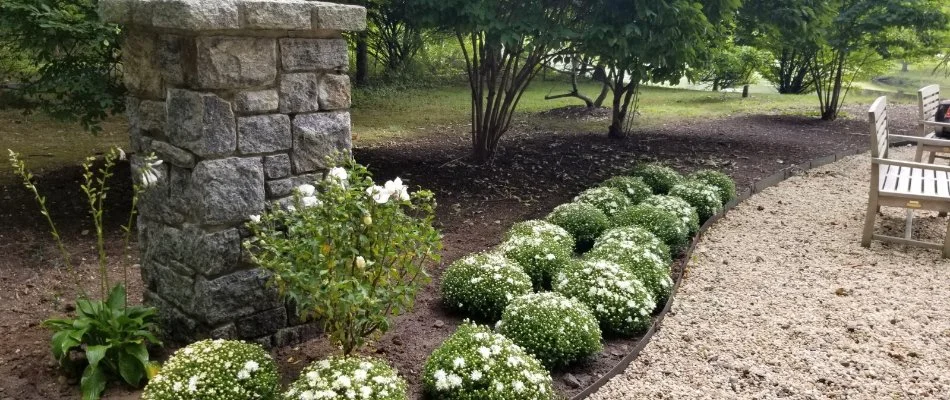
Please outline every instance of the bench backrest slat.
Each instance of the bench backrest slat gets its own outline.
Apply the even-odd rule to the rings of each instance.
[[[918,117],[920,121],[933,121],[940,101],[940,85],[931,85],[923,88],[918,91]],[[920,124],[921,133],[925,136],[933,132],[935,128]]]
[[[887,158],[888,148],[888,133],[887,110],[887,100],[886,96],[881,96],[872,104],[869,110],[869,125],[871,141],[871,155],[875,158]]]

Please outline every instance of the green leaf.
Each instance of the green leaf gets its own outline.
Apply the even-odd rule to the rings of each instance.
[[[51,349],[54,356],[60,362],[65,359],[68,354],[70,349],[79,346],[80,342],[74,339],[70,334],[74,332],[70,330],[62,330],[55,333],[54,334],[51,340]]]
[[[125,303],[126,299],[126,290],[122,284],[117,284],[110,292],[107,302],[108,307],[113,310],[118,310],[124,308]]]
[[[91,346],[87,346],[86,351],[86,357],[90,365],[96,367],[99,363],[105,356],[107,351],[113,346],[111,345],[93,345]]]
[[[84,372],[81,379],[81,384],[82,400],[98,400],[106,385],[106,377],[102,369],[92,365],[88,365]]]
[[[138,387],[143,377],[147,362],[148,355],[146,351],[144,363],[139,357],[140,355],[133,353],[139,351],[132,349],[137,346],[126,346],[119,354],[119,358],[118,362],[119,368],[119,373],[125,382],[134,387]],[[141,347],[144,352],[144,346],[141,346]]]

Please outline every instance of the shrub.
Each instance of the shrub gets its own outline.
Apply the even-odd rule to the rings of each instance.
[[[600,245],[586,255],[589,260],[603,260],[616,263],[629,272],[637,279],[643,283],[653,296],[657,303],[662,303],[669,297],[673,286],[669,262],[657,255],[654,251],[631,240],[615,240]]]
[[[557,207],[547,216],[546,220],[563,228],[572,235],[575,241],[574,247],[576,251],[583,252],[590,248],[597,237],[608,228],[610,223],[608,217],[600,210],[596,207],[587,203],[578,202],[563,204]]]
[[[699,181],[689,180],[675,186],[670,192],[670,196],[681,198],[691,205],[696,210],[700,223],[704,222],[722,210],[722,203],[718,189],[714,186]]]
[[[591,308],[604,332],[624,336],[630,336],[647,330],[651,323],[651,314],[656,306],[654,298],[641,282],[618,264],[602,260],[587,260],[580,262],[576,262],[564,269],[555,278],[553,285],[555,291],[567,297],[576,298]]]
[[[616,188],[606,187],[596,187],[584,191],[574,198],[574,202],[581,202],[593,205],[603,212],[609,218],[621,211],[632,205],[630,199],[622,192]]]
[[[506,239],[510,239],[515,236],[539,236],[557,242],[560,247],[573,248],[574,244],[574,237],[566,230],[559,226],[543,220],[529,220],[516,223],[509,230],[506,235]]]
[[[220,400],[275,399],[279,389],[279,379],[276,366],[270,355],[259,344],[220,340],[204,340],[189,345],[177,351],[164,365],[156,377],[152,379],[146,387],[142,396],[142,400],[188,400],[213,399]]]
[[[635,225],[629,225],[612,228],[607,231],[600,237],[596,241],[593,249],[595,250],[599,247],[618,242],[631,242],[652,252],[668,263],[672,261],[671,254],[669,246],[648,229]]]
[[[602,350],[600,329],[596,318],[587,306],[575,299],[570,299],[556,293],[547,292],[525,295],[513,300],[505,310],[498,327],[498,332],[509,338],[537,358],[549,369],[564,366],[592,355]]]
[[[486,327],[464,323],[429,356],[424,368],[423,383],[426,390],[433,399],[466,400],[519,400],[554,399],[555,395],[550,375],[543,367],[540,362],[506,337],[492,332]]]
[[[284,296],[295,304],[303,319],[321,319],[331,340],[339,344],[346,355],[363,344],[367,336],[385,333],[389,327],[388,318],[402,313],[412,306],[416,292],[428,282],[425,266],[429,260],[438,261],[441,248],[440,234],[433,226],[435,201],[431,192],[420,190],[411,194],[398,178],[376,187],[367,169],[347,158],[342,161],[344,166],[331,169],[326,178],[313,185],[301,185],[295,197],[295,207],[287,211],[276,208],[261,216],[251,216],[248,225],[255,237],[245,244],[258,265],[273,273],[272,282]]]
[[[660,164],[652,163],[648,164],[641,164],[637,166],[631,171],[631,175],[642,178],[645,183],[650,187],[655,194],[667,194],[671,188],[684,179],[678,172],[671,168]]]
[[[712,185],[716,187],[723,205],[737,197],[737,190],[735,182],[727,175],[721,172],[712,170],[701,170],[690,175],[690,178],[696,180]]]
[[[688,234],[691,235],[699,230],[700,224],[699,216],[695,208],[686,201],[678,197],[663,195],[653,195],[646,199],[642,204],[656,206],[667,210],[679,216],[688,229]]]
[[[491,322],[497,321],[505,308],[512,299],[532,291],[532,280],[516,263],[497,253],[479,253],[461,259],[453,263],[443,274],[441,288],[443,299],[449,307],[460,310],[468,316]]]
[[[302,370],[300,376],[283,395],[284,400],[340,399],[404,400],[408,398],[407,385],[394,369],[382,361],[368,357],[358,356],[344,357],[336,356],[329,359],[315,362]]]
[[[665,243],[673,253],[679,253],[689,242],[690,238],[688,228],[680,216],[668,210],[654,205],[640,204],[626,210],[614,219],[614,224],[621,227],[632,226],[637,226],[648,230]]]
[[[531,279],[535,290],[549,289],[552,276],[561,268],[572,260],[572,245],[564,246],[563,242],[547,236],[539,235],[535,236],[513,236],[499,246],[499,250],[509,259],[518,263]]]
[[[652,188],[640,177],[626,176],[615,176],[601,183],[601,186],[606,187],[611,187],[619,190],[626,195],[632,204],[638,204],[644,200],[649,196],[653,194]]]

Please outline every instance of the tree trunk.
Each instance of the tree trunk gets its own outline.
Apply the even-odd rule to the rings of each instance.
[[[901,62],[902,66],[901,72],[904,73],[908,73],[909,71],[909,64],[906,60],[902,60]]]
[[[748,98],[749,96],[749,92],[750,88],[748,84],[746,85],[744,85],[742,95],[743,98]]]
[[[617,77],[614,86],[614,92],[612,104],[612,118],[608,133],[608,137],[612,139],[621,139],[626,136],[623,128],[625,117],[625,111],[622,105],[623,91],[622,74],[618,74],[622,77]]]
[[[359,86],[365,86],[368,82],[368,36],[365,32],[361,32],[357,35],[356,46],[356,68],[355,83]]]

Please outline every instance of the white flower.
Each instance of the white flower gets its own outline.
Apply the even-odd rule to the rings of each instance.
[[[304,197],[308,197],[313,196],[315,192],[315,188],[313,185],[309,184],[303,184],[299,186],[298,185],[297,191]]]
[[[351,386],[351,382],[350,378],[344,375],[340,375],[342,376],[337,377],[333,384],[334,387],[339,388],[346,388]]]
[[[489,358],[491,355],[491,351],[489,348],[485,347],[479,347],[477,350],[480,355],[484,358]]]
[[[297,211],[295,206],[291,205],[287,205],[286,208],[287,211],[292,213]]]
[[[461,368],[465,366],[465,361],[463,358],[459,357],[458,357],[453,360],[453,364],[455,368]]]
[[[193,376],[189,379],[188,384],[188,391],[193,392],[197,391],[198,376]]]
[[[519,393],[523,391],[524,391],[525,387],[522,381],[515,381],[511,384],[515,392]]]
[[[372,388],[368,386],[365,386],[360,388],[360,394],[362,398],[367,399],[371,397],[372,393]]]
[[[476,370],[472,372],[470,376],[473,381],[477,381],[482,378],[483,375],[481,371]]]
[[[309,196],[301,198],[301,205],[307,208],[313,207],[321,204],[321,203],[316,197],[312,196]]]
[[[393,194],[385,188],[377,185],[367,188],[366,193],[373,198],[374,201],[379,204],[384,204],[388,202],[390,197]]]
[[[447,377],[448,382],[451,387],[461,387],[462,383],[463,382],[461,377],[457,375],[453,374]]]
[[[243,369],[239,371],[237,375],[238,380],[244,380],[249,378],[250,377],[250,373],[248,370],[244,369]]]
[[[182,383],[178,381],[176,381],[172,386],[172,390],[175,392],[179,392],[182,388]]]
[[[255,372],[259,369],[259,365],[256,361],[250,360],[245,363],[244,368],[245,369],[251,372]]]
[[[259,215],[252,215],[250,216],[249,217],[250,221],[251,221],[255,223],[260,223],[261,221],[261,216]]]
[[[356,267],[360,269],[361,269],[365,268],[366,264],[365,258],[361,256],[357,256],[355,260]]]
[[[127,156],[125,151],[121,148],[120,147],[116,147],[116,149],[118,152],[118,159],[123,161],[126,160]]]
[[[367,371],[363,369],[359,369],[354,372],[354,380],[359,381],[365,380],[367,376]]]

